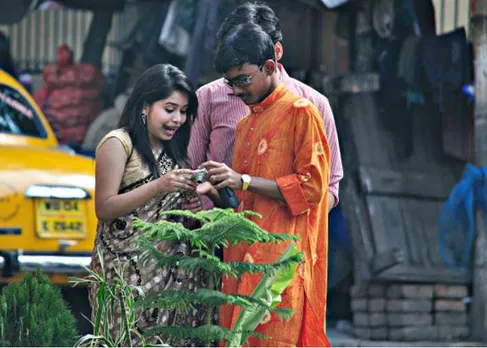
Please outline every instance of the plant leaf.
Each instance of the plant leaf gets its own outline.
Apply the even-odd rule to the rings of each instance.
[[[222,327],[214,325],[205,325],[192,328],[191,327],[161,326],[148,329],[144,332],[144,336],[150,336],[155,334],[159,334],[174,339],[197,339],[206,342],[210,342],[220,340],[230,341],[236,335],[232,331]],[[253,336],[261,338],[263,337],[262,335],[254,332],[243,333],[248,337]]]
[[[276,307],[281,301],[280,295],[291,281],[296,271],[297,262],[293,266],[281,269],[273,274],[269,274],[264,277],[254,290],[251,296],[261,300],[268,304],[269,306]],[[243,308],[234,325],[233,331],[242,333],[235,335],[232,340],[228,342],[228,346],[242,346],[247,340],[249,336],[244,332],[252,332],[260,323],[268,311],[260,306]],[[298,254],[293,242],[285,251],[278,260],[278,262]]]

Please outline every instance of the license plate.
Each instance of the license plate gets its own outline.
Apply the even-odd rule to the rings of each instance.
[[[38,235],[43,238],[86,238],[87,234],[86,202],[82,200],[39,199],[36,202],[36,222]]]

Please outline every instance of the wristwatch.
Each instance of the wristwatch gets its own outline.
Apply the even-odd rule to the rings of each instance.
[[[249,175],[245,174],[244,173],[241,177],[242,183],[242,190],[246,192],[251,182],[251,177]]]

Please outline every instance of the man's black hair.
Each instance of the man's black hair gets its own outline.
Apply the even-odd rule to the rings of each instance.
[[[218,46],[215,56],[215,68],[218,73],[224,73],[235,67],[240,67],[245,64],[263,65],[269,59],[275,60],[275,52],[274,45],[270,37],[256,24],[249,23],[239,25],[229,32],[222,42]]]
[[[217,43],[222,42],[232,29],[239,25],[249,23],[253,23],[261,27],[262,30],[272,39],[273,43],[282,42],[283,38],[280,25],[279,20],[274,11],[268,6],[262,4],[246,3],[239,6],[233,10],[231,14],[227,16],[221,25],[217,34]]]

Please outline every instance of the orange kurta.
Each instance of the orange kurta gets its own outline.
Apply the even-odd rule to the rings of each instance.
[[[298,249],[305,254],[305,261],[298,269],[291,283],[282,296],[281,306],[294,309],[294,314],[289,322],[281,322],[275,314],[265,318],[256,331],[272,339],[252,339],[248,340],[251,346],[329,346],[325,331],[325,322],[327,279],[327,257],[328,225],[327,195],[329,179],[329,165],[330,155],[322,119],[316,107],[310,102],[293,94],[281,84],[261,103],[251,107],[251,114],[240,121],[237,127],[232,167],[238,173],[275,180],[287,204],[282,204],[272,199],[249,192],[237,192],[241,203],[238,210],[252,210],[261,214],[263,218],[253,220],[261,227],[271,233],[286,233],[299,236],[301,241],[297,243]],[[225,261],[248,261],[258,263],[275,262],[287,247],[288,243],[247,246],[243,244],[225,249]],[[226,278],[223,282],[223,290],[227,293],[237,293],[250,295],[263,276],[245,275],[240,279]],[[223,306],[221,316],[222,325],[232,327],[240,311],[237,307]]]

